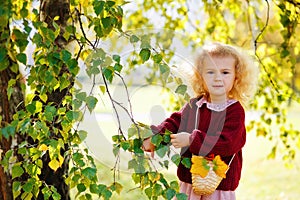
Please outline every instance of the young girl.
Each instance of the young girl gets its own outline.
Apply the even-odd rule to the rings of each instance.
[[[174,147],[181,148],[181,156],[191,158],[193,154],[208,157],[212,157],[215,155],[220,155],[222,160],[228,164],[232,158],[233,158],[225,177],[221,182],[214,193],[210,195],[197,195],[193,192],[191,175],[190,170],[180,163],[177,170],[177,175],[180,181],[180,192],[187,194],[190,200],[227,200],[231,200],[235,199],[235,190],[238,186],[241,175],[242,163],[242,148],[246,141],[245,114],[243,106],[245,106],[254,93],[257,79],[256,67],[249,57],[240,51],[235,47],[219,43],[215,43],[204,47],[198,56],[192,79],[192,84],[196,97],[191,99],[180,111],[174,113],[158,126],[151,125],[151,128],[154,134],[163,134],[166,129],[172,132],[171,137],[171,142]],[[143,147],[145,151],[153,152],[154,148],[150,138],[143,142]]]

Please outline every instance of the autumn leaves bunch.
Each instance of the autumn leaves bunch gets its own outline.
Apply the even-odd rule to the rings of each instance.
[[[226,173],[228,169],[228,165],[223,161],[222,161],[220,156],[219,155],[215,156],[213,160],[208,160],[205,158],[201,156],[199,156],[193,155],[191,160],[193,164],[190,170],[192,174],[196,174],[199,175],[203,178],[207,176],[210,169],[212,168],[213,171],[219,176],[223,178],[226,178]]]

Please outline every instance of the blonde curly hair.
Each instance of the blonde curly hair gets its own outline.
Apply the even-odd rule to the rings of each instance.
[[[229,98],[231,98],[240,101],[243,106],[247,106],[250,100],[253,96],[256,90],[258,74],[258,68],[254,61],[250,56],[250,55],[238,48],[230,45],[219,43],[215,43],[208,45],[204,46],[201,51],[198,55],[196,59],[195,67],[193,69],[193,74],[191,80],[191,84],[196,96],[204,96],[210,100],[209,93],[206,88],[201,74],[204,64],[205,59],[209,56],[220,57],[232,57],[236,60],[235,67],[235,81],[233,87],[229,93]]]

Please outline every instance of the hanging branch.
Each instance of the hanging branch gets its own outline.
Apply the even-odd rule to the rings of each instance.
[[[275,82],[273,80],[271,76],[271,73],[269,72],[264,64],[261,59],[257,52],[257,47],[258,49],[257,43],[258,45],[258,41],[262,36],[262,35],[265,31],[268,26],[269,23],[270,7],[268,0],[265,0],[265,1],[267,5],[267,16],[265,23],[263,27],[260,31],[258,35],[256,37],[254,41],[254,47],[255,55],[261,65],[266,73],[269,80],[271,84],[277,93],[280,93],[279,89]]]

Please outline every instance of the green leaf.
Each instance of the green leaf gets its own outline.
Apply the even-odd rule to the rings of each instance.
[[[128,138],[130,138],[136,135],[137,135],[137,129],[134,127],[130,127],[127,132],[128,136]]]
[[[112,18],[110,17],[106,17],[101,19],[102,24],[105,29],[109,28],[111,25]]]
[[[141,179],[141,174],[139,173],[133,173],[132,176],[132,180],[133,180],[135,184],[139,183]]]
[[[178,154],[176,154],[172,156],[171,159],[173,163],[177,166],[179,165],[181,160],[181,156]]]
[[[86,96],[86,92],[82,92],[78,93],[75,95],[77,99],[82,100],[80,101],[85,101],[87,94]]]
[[[153,61],[158,64],[162,61],[162,56],[159,54],[155,54],[153,57]]]
[[[9,137],[14,135],[15,133],[15,129],[17,128],[12,125],[9,125],[5,127],[1,129],[0,128],[0,133],[7,139],[9,139]]]
[[[162,194],[163,190],[161,185],[156,183],[153,187],[153,195],[156,196],[160,196]]]
[[[86,186],[82,183],[80,183],[77,185],[77,189],[79,193],[84,192],[86,190]]]
[[[50,106],[48,104],[45,108],[45,113],[44,114],[45,116],[48,121],[52,121],[56,112],[56,108],[54,106]]]
[[[84,130],[80,130],[78,133],[79,137],[81,140],[82,141],[84,141],[86,138],[88,133],[86,133],[88,132]]]
[[[164,64],[160,64],[159,67],[161,75],[162,74],[167,73],[165,72],[170,72],[170,69],[168,65]]]
[[[61,195],[56,191],[54,191],[52,195],[53,199],[54,200],[61,200]]]
[[[130,143],[127,141],[123,141],[122,143],[121,141],[121,146],[124,151],[128,150],[130,147]]]
[[[24,200],[32,200],[33,199],[33,195],[30,191],[30,193],[24,193],[21,195],[21,199]]]
[[[25,192],[30,193],[32,191],[33,187],[33,182],[29,182],[25,183],[22,187]]]
[[[108,6],[108,7],[112,7],[117,3],[114,1],[108,1],[106,2]]]
[[[131,159],[133,160],[128,161],[128,169],[134,169],[138,164],[136,160],[135,159]]]
[[[60,52],[60,56],[63,61],[66,62],[70,60],[72,56],[72,54],[68,51],[64,49]]]
[[[186,194],[182,193],[177,193],[176,196],[177,200],[187,200],[188,198],[188,196]]]
[[[152,187],[149,187],[144,190],[144,191],[148,198],[149,199],[151,199],[152,195]]]
[[[187,89],[187,85],[182,84],[180,85],[176,88],[175,93],[177,93],[183,95],[186,93]]]
[[[73,103],[73,106],[74,110],[78,110],[82,105],[82,101],[78,100],[79,99],[74,99],[72,103]]]
[[[118,63],[120,63],[120,58],[122,58],[118,55],[113,55],[113,60]]]
[[[42,190],[42,193],[44,197],[44,199],[48,200],[51,196],[52,192],[51,191],[48,187],[44,187]]]
[[[113,152],[114,156],[117,156],[119,154],[120,148],[119,146],[115,146],[114,148],[113,146]]]
[[[175,190],[179,190],[179,185],[177,181],[172,181],[170,184],[170,188],[174,189]]]
[[[122,137],[120,136],[122,135],[113,135],[112,137],[112,141],[117,143],[118,142],[120,141]]]
[[[36,106],[32,103],[31,103],[26,106],[26,110],[32,114],[34,114],[36,109]]]
[[[151,130],[147,129],[143,130],[140,132],[142,140],[143,139],[148,138],[152,136],[153,134]]]
[[[110,187],[112,191],[116,191],[119,195],[121,191],[122,191],[123,187],[120,183],[116,182],[114,182]]]
[[[88,108],[91,113],[96,106],[98,101],[97,98],[96,98],[92,96],[88,96],[86,99],[86,103]]]
[[[28,15],[28,10],[24,7],[20,10],[20,14],[22,18],[26,18]]]
[[[103,73],[106,79],[111,83],[113,79],[114,73],[114,68],[110,67],[105,67],[107,68],[103,68]]]
[[[96,32],[97,36],[101,38],[102,37],[104,36],[103,30],[101,26],[99,25],[95,26],[94,27],[94,31]],[[82,38],[84,38],[83,36]]]
[[[96,178],[96,174],[97,170],[94,168],[88,167],[82,170],[82,175],[83,175],[88,178],[88,179],[93,180]]]
[[[114,65],[114,70],[120,72],[121,72],[121,71],[123,67],[123,66],[117,63]]]
[[[190,169],[191,167],[191,163],[192,165],[191,160],[191,159],[186,157],[184,158],[183,158],[181,162],[186,168]]]
[[[73,159],[77,164],[79,160],[80,161],[83,157],[84,156],[80,153],[77,152],[73,154]]]
[[[21,183],[18,181],[13,181],[13,188],[12,186],[13,190],[13,195],[14,199],[18,199],[17,198],[21,193]]]
[[[169,149],[169,147],[165,145],[161,145],[161,147],[156,150],[157,155],[162,158],[165,156]]]
[[[66,115],[67,119],[70,121],[76,120],[75,121],[79,119],[80,115],[80,112],[78,111],[71,111],[71,110],[67,112]]]
[[[17,181],[14,181],[13,184],[13,191],[17,191],[21,189],[21,182]]]
[[[69,69],[72,74],[73,75],[77,75],[79,71],[80,67],[79,69],[78,63],[76,59],[71,59],[66,62],[66,63]]]
[[[152,143],[156,146],[159,146],[162,141],[163,141],[163,137],[159,134],[157,134],[153,136],[152,135],[151,142]]]
[[[47,84],[51,84],[52,80],[53,82],[54,76],[52,74],[52,72],[48,71],[46,71],[45,74],[45,83]]]
[[[141,58],[143,61],[144,62],[148,60],[149,60],[151,53],[151,51],[147,48],[143,48],[140,52],[139,54]]]
[[[15,177],[20,177],[24,172],[23,168],[22,167],[18,165],[14,165],[12,168],[12,179],[17,178]]]
[[[135,43],[139,41],[139,38],[135,35],[131,35],[130,37],[130,41],[131,43]]]
[[[106,189],[101,192],[101,193],[103,197],[105,200],[109,200],[111,198],[112,194],[113,193],[109,190]]]
[[[98,187],[99,191],[102,192],[102,191],[107,190],[107,186],[103,184],[99,184]]]
[[[168,143],[172,140],[171,139],[169,134],[164,134],[163,137],[163,141],[164,143]]]
[[[168,188],[165,192],[165,196],[167,200],[169,200],[174,199],[172,198],[176,195],[176,191],[174,189]]]
[[[7,57],[6,57],[8,52],[7,51],[5,48],[0,48],[0,61],[1,63],[7,59]]]
[[[99,188],[97,184],[91,184],[89,190],[90,188],[90,192],[95,194],[99,194],[100,192]]]
[[[280,53],[280,57],[283,58],[287,57],[290,53],[287,49],[283,49]]]
[[[18,61],[25,65],[27,64],[27,57],[25,53],[19,53],[19,55],[18,53],[16,57]]]
[[[141,148],[142,144],[142,140],[140,139],[134,139],[133,142],[133,149],[135,153],[141,153],[142,155],[143,151]]]
[[[39,33],[35,33],[32,39],[33,43],[38,44],[36,45],[40,45],[40,44],[42,41],[43,40],[41,35]]]
[[[94,10],[96,14],[96,15],[100,15],[102,13],[105,3],[104,1],[94,1],[93,6],[94,6]]]

